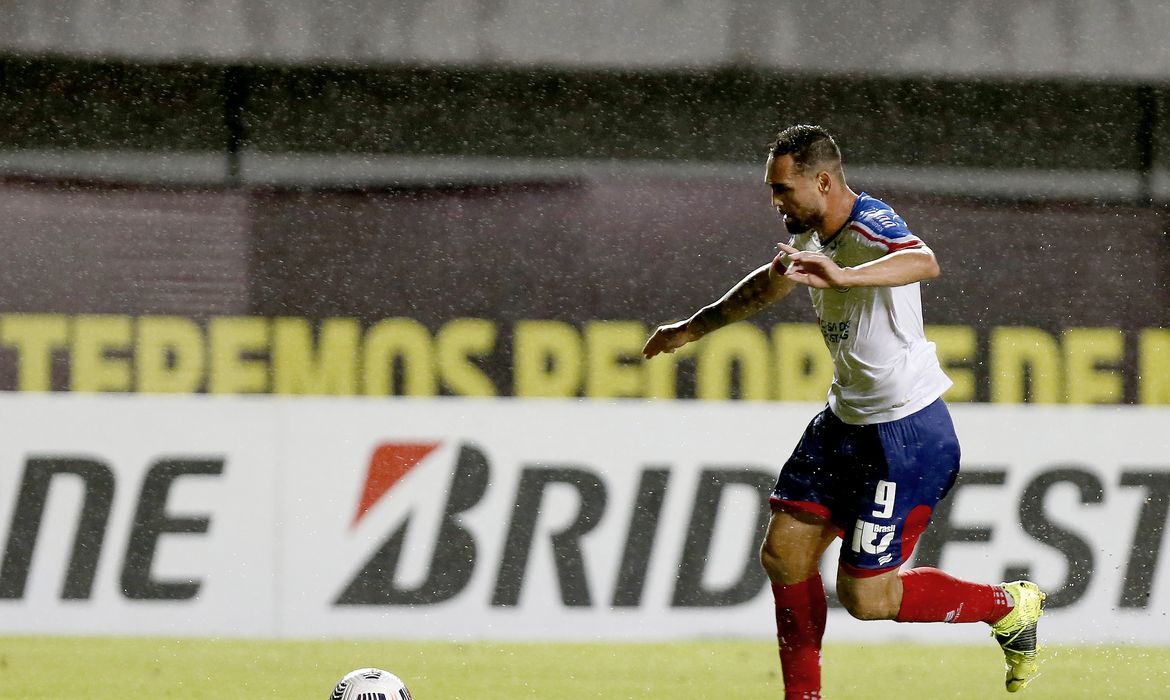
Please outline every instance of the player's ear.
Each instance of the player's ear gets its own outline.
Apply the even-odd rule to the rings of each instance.
[[[832,177],[827,171],[820,171],[817,175],[818,190],[823,194],[827,194],[831,188],[832,182]]]

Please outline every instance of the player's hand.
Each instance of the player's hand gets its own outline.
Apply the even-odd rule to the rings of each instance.
[[[659,326],[647,341],[642,351],[645,358],[649,359],[662,352],[670,353],[695,339],[694,335],[687,328],[689,320],[685,320]]]
[[[848,287],[848,270],[840,266],[826,255],[812,251],[801,251],[784,243],[778,243],[779,252],[774,263],[776,269],[786,268],[783,274],[794,281],[808,286],[822,289],[829,288],[844,289]]]

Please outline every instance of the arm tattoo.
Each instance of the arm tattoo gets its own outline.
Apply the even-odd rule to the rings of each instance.
[[[693,317],[687,327],[701,336],[705,335],[726,325],[730,322],[727,318],[725,313],[721,309],[718,303],[703,308]]]
[[[718,301],[702,309],[691,319],[691,327],[701,336],[752,315],[772,302],[772,285],[768,268],[761,268],[745,278]]]
[[[764,307],[771,301],[769,294],[772,285],[767,269],[746,277],[741,284],[734,288],[729,296],[728,302],[746,310],[749,315]]]

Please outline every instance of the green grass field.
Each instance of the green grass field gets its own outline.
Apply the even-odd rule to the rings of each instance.
[[[0,638],[0,698],[26,700],[80,698],[87,700],[167,700],[283,698],[326,699],[334,681],[352,668],[377,665],[404,677],[417,700],[593,699],[680,699],[756,700],[782,697],[774,645],[764,641],[710,641],[679,643],[505,644],[490,643],[188,640],[162,639],[5,637]],[[1022,694],[1010,696],[1003,690],[1000,651],[992,643],[983,646],[867,645],[829,644],[824,660],[827,700],[1028,698],[1033,699],[1170,698],[1170,648],[1118,647],[1061,647],[1048,649],[1042,676]]]

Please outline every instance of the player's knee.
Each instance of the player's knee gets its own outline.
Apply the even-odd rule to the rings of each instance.
[[[858,620],[882,620],[893,619],[898,612],[884,596],[874,595],[872,591],[859,590],[846,586],[839,586],[837,591],[839,600],[850,615]]]
[[[803,581],[819,573],[817,567],[817,560],[809,557],[798,551],[783,551],[774,547],[770,547],[765,543],[760,552],[760,561],[770,581],[776,583],[789,584]]]
[[[762,567],[772,581],[782,580],[783,576],[785,563],[777,547],[765,538],[760,551],[760,559]]]

